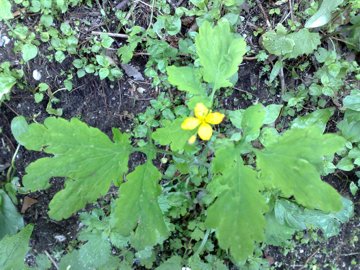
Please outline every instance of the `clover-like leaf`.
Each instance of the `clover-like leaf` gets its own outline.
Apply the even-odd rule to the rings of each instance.
[[[279,189],[284,197],[289,197],[293,196],[298,203],[308,208],[317,209],[327,212],[335,212],[340,210],[342,206],[341,197],[335,189],[321,180],[319,172],[322,166],[323,157],[332,155],[346,144],[344,138],[333,134],[327,134],[323,135],[321,129],[316,126],[311,126],[302,129],[298,128],[294,128],[286,132],[275,141],[267,146],[264,150],[256,151],[257,165],[261,172],[261,177],[268,188]]]
[[[252,254],[256,243],[262,241],[264,237],[265,220],[264,215],[267,209],[265,202],[265,198],[260,194],[261,185],[254,170],[248,167],[243,165],[241,158],[235,158],[232,162],[228,162],[226,169],[213,179],[211,185],[217,185],[216,191],[222,189],[221,194],[216,194],[217,198],[207,211],[207,217],[205,223],[208,228],[215,229],[216,236],[219,242],[220,247],[226,250],[230,250],[230,253],[238,262],[243,261]],[[229,153],[234,153],[234,147],[228,145],[223,149],[221,149],[222,154],[228,150]]]
[[[148,161],[144,164],[139,166],[127,176],[127,182],[121,185],[119,193],[120,197],[116,200],[116,204],[111,221],[113,231],[118,232],[124,236],[131,236],[131,243],[134,248],[138,250],[143,250],[147,247],[150,247],[162,242],[168,237],[169,232],[164,220],[163,214],[158,203],[158,197],[161,193],[161,186],[158,184],[161,179],[161,175],[157,168],[153,165],[151,161]]]
[[[122,135],[122,140],[118,139],[113,143],[107,136],[98,129],[87,126],[86,124],[75,118],[68,121],[61,118],[50,117],[45,120],[44,124],[34,123],[25,128],[21,132],[13,131],[16,135],[18,142],[23,145],[29,150],[41,151],[54,156],[41,158],[30,164],[26,169],[26,174],[23,178],[23,183],[25,188],[31,191],[35,191],[49,188],[49,179],[52,177],[66,177],[65,188],[56,194],[50,203],[50,209],[49,214],[51,218],[58,220],[67,218],[87,204],[106,194],[112,182],[120,177],[128,171],[128,157],[132,150],[129,140],[128,135]]]
[[[22,57],[25,62],[27,62],[36,57],[38,53],[38,47],[34,45],[29,43],[30,44],[25,44],[22,48]]]
[[[221,20],[214,28],[207,20],[203,22],[199,29],[199,33],[195,39],[196,50],[199,57],[200,63],[203,68],[202,71],[204,80],[209,83],[213,84],[213,89],[218,89],[222,87],[228,87],[234,85],[230,82],[230,78],[236,73],[246,51],[246,44],[243,38],[231,32],[229,22],[225,20]]]
[[[13,15],[11,11],[11,5],[10,1],[6,0],[0,0],[0,20],[5,20],[14,18],[13,17]]]

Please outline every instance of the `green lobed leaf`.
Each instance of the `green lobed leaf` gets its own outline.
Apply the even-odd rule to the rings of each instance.
[[[282,56],[286,59],[296,58],[302,55],[312,53],[321,43],[320,39],[320,35],[317,33],[312,33],[307,29],[302,29],[297,32],[292,33],[288,33],[285,27],[280,24],[275,28],[277,29],[266,32],[263,36],[263,45],[268,52],[278,56]],[[276,67],[276,69],[273,73],[271,77],[273,79],[280,67]]]
[[[288,38],[286,29],[283,25],[279,24],[276,28],[275,30],[272,30],[265,33],[262,37],[262,41],[263,45],[268,52],[275,55],[280,56],[284,55],[291,52],[295,46],[295,42],[290,38]]]
[[[267,245],[280,246],[285,246],[288,241],[289,240],[290,240],[296,231],[297,230],[291,227],[286,224],[281,223],[276,219],[274,211],[272,211],[266,215],[265,239],[265,241],[264,241]]]
[[[360,142],[360,112],[355,111],[351,110],[346,110],[345,112],[344,119],[337,124],[337,128],[341,131],[341,135],[349,141],[352,142]]]
[[[343,3],[343,0],[323,0],[321,5],[318,11],[306,22],[305,27],[308,28],[315,28],[323,26],[330,22],[332,13],[339,5]]]
[[[328,108],[324,109],[318,109],[315,111],[304,116],[297,117],[291,124],[291,128],[304,128],[309,127],[314,125],[318,127],[324,132],[326,127],[327,123],[334,112],[334,108]]]
[[[184,118],[180,118],[168,123],[165,127],[161,128],[158,128],[153,134],[152,132],[152,137],[155,141],[161,145],[165,146],[166,145],[170,145],[172,151],[178,151],[183,150],[186,145],[188,140],[196,131],[189,131],[181,129],[181,124],[184,120]]]
[[[11,5],[10,1],[6,0],[0,0],[0,20],[5,20],[12,19],[13,17],[13,15],[11,11]]]
[[[346,109],[348,109],[360,112],[360,90],[353,90],[350,95],[346,96],[343,100],[343,107]]]
[[[264,122],[266,115],[266,111],[263,105],[259,103],[260,104],[253,105],[247,108],[244,112],[242,118],[241,126],[243,131],[243,135],[245,139],[246,142],[249,142],[253,140],[257,139],[260,134],[260,129],[264,123]]]
[[[128,157],[132,150],[130,144],[128,135],[122,135],[123,140],[113,142],[103,133],[98,129],[87,126],[86,124],[75,118],[68,121],[61,118],[50,117],[45,120],[44,124],[35,123],[29,125],[27,131],[17,136],[17,141],[29,150],[41,151],[54,156],[50,157],[41,158],[30,164],[26,169],[26,174],[23,178],[23,184],[25,188],[31,191],[35,191],[49,188],[49,179],[52,177],[66,177],[65,188],[56,194],[50,203],[50,209],[49,214],[51,218],[58,220],[67,218],[87,204],[96,200],[101,196],[106,194],[112,182],[121,177],[128,171]],[[19,122],[19,118],[15,118],[14,123]],[[14,134],[18,133],[13,129]]]
[[[15,233],[20,229],[24,227],[24,222],[22,217],[18,212],[16,207],[15,206],[12,202],[9,196],[1,189],[0,190],[0,240],[6,235],[14,234]]]
[[[24,264],[25,256],[29,249],[29,240],[33,229],[33,225],[28,225],[16,234],[10,236],[8,235],[1,239],[0,244],[0,269],[9,270],[26,269]]]
[[[265,107],[265,109],[266,115],[265,113],[265,118],[263,122],[263,124],[268,125],[270,125],[274,123],[279,116],[280,113],[283,106],[284,105],[273,104],[271,104]]]
[[[170,83],[178,88],[179,90],[184,91],[190,94],[198,96],[205,96],[206,92],[205,88],[201,85],[201,75],[198,69],[191,67],[186,67],[169,66],[167,69],[168,79]]]
[[[293,50],[285,55],[285,58],[296,58],[300,56],[305,54],[308,55],[314,52],[321,43],[320,36],[318,33],[312,33],[307,29],[302,29],[297,32],[292,33],[288,35],[288,38],[292,39],[294,41],[294,45]]]
[[[108,240],[102,238],[100,234],[92,234],[91,238],[85,244],[81,246],[79,250],[75,249],[71,252],[65,255],[62,259],[59,265],[59,269],[62,270],[74,269],[79,270],[97,269],[118,270],[119,260],[117,257],[111,255],[111,246]]]
[[[231,120],[232,125],[239,129],[241,129],[242,118],[243,116],[244,111],[243,109],[239,109],[241,110],[229,111],[227,112],[229,116],[230,122]]]
[[[327,213],[317,210],[308,209],[301,207],[296,204],[289,201],[281,199],[276,201],[274,210],[276,218],[279,223],[290,227],[296,230],[303,230],[312,228],[319,229],[323,232],[325,237],[331,237],[337,235],[340,231],[341,224],[347,222],[352,217],[354,209],[353,204],[351,200],[345,198],[341,198],[341,207],[340,211],[333,213]]]
[[[181,269],[183,265],[182,262],[182,258],[179,256],[173,256],[167,260],[160,265],[160,266],[155,269],[157,270],[168,270]]]
[[[261,173],[261,177],[268,188],[278,189],[282,192],[282,196],[289,197],[294,196],[296,201],[306,207],[321,210],[327,212],[335,212],[341,210],[341,197],[334,188],[321,180],[319,172],[322,166],[323,158],[325,156],[333,155],[336,151],[340,149],[345,145],[345,141],[342,137],[332,134],[327,134],[323,135],[321,129],[315,126],[311,126],[302,129],[294,128],[286,132],[273,143],[268,145],[263,151],[256,150],[257,166]]]
[[[226,168],[219,174],[213,178],[211,185],[223,186],[222,193],[216,194],[217,198],[207,210],[207,217],[205,223],[208,228],[214,229],[221,248],[225,250],[229,250],[233,258],[238,262],[243,261],[252,254],[256,243],[262,241],[264,237],[265,220],[264,215],[267,209],[264,197],[259,192],[261,185],[258,179],[255,171],[248,167],[244,166],[240,158],[236,158],[232,162],[228,162]],[[228,149],[230,156],[233,152],[234,148],[227,146],[220,151],[223,153],[215,152],[215,156],[219,155],[222,156]]]
[[[246,44],[243,38],[238,36],[231,32],[229,22],[225,20],[221,20],[214,28],[207,20],[203,22],[199,29],[199,33],[195,39],[195,43],[201,66],[203,67],[202,71],[204,80],[209,83],[213,84],[213,89],[218,89],[222,87],[228,87],[234,85],[230,82],[230,78],[236,73],[246,51]]]
[[[168,236],[169,232],[164,220],[164,217],[158,202],[158,198],[161,193],[161,186],[158,184],[161,179],[161,175],[157,168],[148,160],[145,164],[138,166],[134,171],[127,175],[127,182],[121,185],[119,192],[120,196],[116,201],[116,205],[112,214],[111,225],[114,232],[118,232],[124,236],[131,236],[130,242],[135,249],[140,250],[150,247],[163,242]]]

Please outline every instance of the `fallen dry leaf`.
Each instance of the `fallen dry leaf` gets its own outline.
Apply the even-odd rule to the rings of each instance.
[[[21,207],[21,212],[22,214],[26,212],[26,210],[32,206],[34,204],[38,202],[37,200],[27,196],[25,196],[23,202],[22,209]]]

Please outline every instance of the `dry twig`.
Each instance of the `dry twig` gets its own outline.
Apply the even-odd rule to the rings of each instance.
[[[59,268],[56,262],[46,250],[44,252],[45,254],[49,259],[57,270],[59,269]]]
[[[94,35],[100,35],[105,34],[111,37],[115,37],[127,39],[129,36],[126,34],[114,33],[104,32],[96,31],[92,31],[91,34]]]
[[[267,14],[260,1],[261,0],[256,0],[256,2],[260,9],[263,15],[267,25],[270,30],[272,27]]]

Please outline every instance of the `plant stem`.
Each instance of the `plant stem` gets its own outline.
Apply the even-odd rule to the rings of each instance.
[[[8,170],[7,175],[7,180],[9,183],[13,177],[13,173],[11,172],[15,171],[15,159],[20,147],[20,145],[19,143],[15,151],[11,161],[11,166]]]
[[[214,87],[211,93],[210,97],[211,103],[211,107],[213,104],[215,93],[217,90],[218,89]]]
[[[212,230],[208,229],[205,233],[204,238],[203,238],[201,243],[199,247],[194,254],[194,256],[199,256],[202,251],[204,248],[207,242],[209,236]]]

